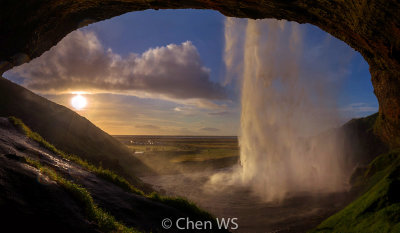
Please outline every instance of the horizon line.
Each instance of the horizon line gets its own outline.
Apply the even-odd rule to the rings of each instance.
[[[109,134],[112,136],[158,136],[179,137],[239,137],[236,135],[164,135],[148,134]]]

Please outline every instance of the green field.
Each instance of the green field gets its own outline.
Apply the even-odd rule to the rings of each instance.
[[[166,136],[114,136],[127,146],[131,151],[133,156],[139,159],[148,166],[157,172],[163,174],[211,169],[215,169],[232,166],[238,162],[239,156],[239,149],[237,137],[188,137]]]

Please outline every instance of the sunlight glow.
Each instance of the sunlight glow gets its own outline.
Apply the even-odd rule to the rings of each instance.
[[[79,94],[75,96],[71,99],[71,105],[77,110],[82,110],[85,106],[86,108],[87,103],[87,99],[81,95]]]

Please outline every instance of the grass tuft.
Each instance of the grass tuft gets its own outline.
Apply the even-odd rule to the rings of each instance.
[[[129,183],[125,178],[121,177],[112,171],[101,167],[98,167],[74,155],[69,155],[58,149],[53,145],[48,142],[42,137],[38,133],[34,132],[19,119],[15,117],[9,117],[9,120],[22,131],[26,136],[39,143],[40,145],[66,159],[74,162],[78,164],[102,178],[115,184],[125,190],[136,194],[144,196],[152,200],[160,202],[195,216],[213,221],[216,219],[209,213],[201,209],[194,203],[184,198],[178,197],[169,197],[160,195],[154,192],[152,194],[146,195],[140,190]],[[26,158],[27,162],[38,169],[42,168],[46,174],[56,181],[59,182],[74,193],[78,199],[82,200],[85,205],[89,215],[95,219],[106,229],[117,229],[119,226],[113,217],[95,206],[89,192],[80,186],[57,175],[54,171],[49,168],[43,168],[39,162],[32,159]],[[125,231],[117,231],[121,233]],[[122,226],[121,229],[125,229]]]
[[[184,198],[180,197],[171,197],[159,195],[158,193],[154,192],[146,196],[150,199],[157,201],[176,208],[180,210],[185,211],[189,213],[191,213],[199,217],[201,217],[205,219],[215,220],[215,217],[213,216],[209,213],[201,209],[194,203]]]
[[[344,233],[349,232],[369,232],[374,233],[379,232],[383,233],[396,232],[400,232],[400,181],[400,151],[392,151],[378,156],[375,160],[371,162],[367,170],[364,175],[364,183],[368,190],[361,196],[342,210],[325,220],[315,229],[310,232],[325,232],[323,233],[333,232]]]
[[[85,213],[89,220],[94,221],[97,223],[101,231],[106,232],[134,233],[139,231],[127,227],[121,223],[117,221],[114,217],[100,208],[95,204],[91,195],[86,189],[75,183],[64,178],[55,171],[47,167],[41,165],[39,161],[29,158],[24,157],[24,162],[38,169],[42,173],[48,176],[48,177],[56,182],[72,195],[75,200],[76,200],[83,206]]]
[[[132,185],[124,178],[118,175],[114,172],[108,169],[105,169],[101,167],[98,167],[79,157],[75,155],[69,155],[62,151],[58,149],[53,145],[45,140],[42,136],[35,132],[34,132],[19,119],[11,116],[9,120],[16,126],[29,138],[37,142],[42,146],[47,149],[57,154],[63,158],[76,163],[104,179],[115,184],[125,190],[140,195],[144,195],[143,191],[138,189]]]

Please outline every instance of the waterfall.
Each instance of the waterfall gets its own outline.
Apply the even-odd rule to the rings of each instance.
[[[232,177],[251,188],[258,195],[266,201],[272,201],[281,200],[290,195],[302,192],[331,192],[343,190],[348,175],[344,170],[344,162],[340,133],[325,130],[338,122],[338,114],[334,104],[333,87],[326,77],[314,74],[310,67],[302,67],[303,62],[304,36],[299,24],[285,21],[273,20],[244,20],[228,18],[226,22],[225,37],[226,41],[225,60],[228,75],[237,74],[241,87],[241,123],[239,140],[240,146],[240,158],[241,166]]]

